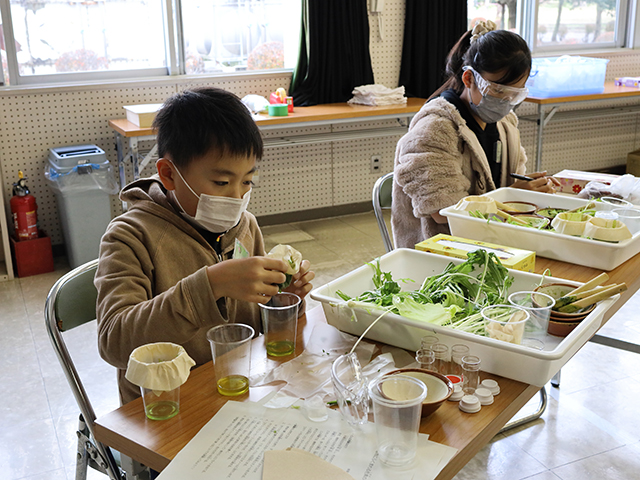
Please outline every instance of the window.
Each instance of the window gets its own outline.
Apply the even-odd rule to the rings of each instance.
[[[293,68],[297,60],[300,22],[300,1],[293,0],[0,0],[2,19],[0,42],[5,84],[36,84],[175,74],[201,74]]]
[[[521,33],[534,51],[561,51],[565,53],[579,49],[585,49],[621,47],[625,45],[628,19],[628,9],[633,0],[468,0],[468,9],[469,25],[471,26],[479,19],[490,19],[496,22],[499,28],[504,28]]]

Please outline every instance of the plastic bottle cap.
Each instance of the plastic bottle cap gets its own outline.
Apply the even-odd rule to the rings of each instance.
[[[479,412],[481,408],[481,404],[479,400],[476,396],[472,395],[464,395],[459,403],[459,409],[466,413],[475,413]]]
[[[451,396],[449,398],[450,401],[457,401],[461,400],[464,395],[464,394],[462,390],[462,386],[459,384],[454,384],[453,387],[453,392]]]
[[[494,396],[498,395],[500,392],[500,388],[498,382],[494,380],[490,379],[486,379],[481,382],[481,386],[484,388],[488,389]]]
[[[474,394],[479,400],[482,405],[490,405],[494,402],[493,396],[490,390],[486,388],[477,388]]]

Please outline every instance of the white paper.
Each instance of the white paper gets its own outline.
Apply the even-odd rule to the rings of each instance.
[[[428,440],[428,435],[420,434],[416,459],[409,467],[401,469],[385,467],[379,462],[376,450],[375,426],[371,423],[353,428],[343,421],[338,411],[331,410],[327,421],[319,424],[308,420],[301,409],[270,409],[252,402],[228,401],[222,408],[178,454],[159,476],[158,480],[191,480],[232,479],[262,480],[263,451],[285,449],[291,447],[303,449],[341,468],[358,480],[390,480],[433,479],[455,454],[458,450]],[[286,478],[286,466],[283,466],[282,478]]]

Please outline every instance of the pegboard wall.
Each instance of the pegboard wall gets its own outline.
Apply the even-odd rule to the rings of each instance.
[[[225,78],[217,80],[181,77],[117,85],[88,85],[77,88],[63,87],[17,90],[0,90],[0,168],[7,218],[11,187],[21,168],[29,178],[29,186],[38,200],[40,225],[51,237],[54,245],[62,243],[56,200],[43,175],[49,148],[68,145],[95,144],[102,148],[115,166],[116,155],[114,135],[108,124],[109,119],[125,117],[122,104],[160,103],[176,91],[197,86],[214,85],[231,91],[241,97],[251,93],[266,96],[277,88],[290,86],[290,73]],[[381,174],[392,170],[397,135],[367,139],[305,145],[267,148],[260,169],[259,183],[254,192],[250,208],[257,216],[370,201],[371,188],[379,174],[370,172],[370,156],[379,155],[382,160]],[[564,168],[595,169],[624,163],[628,152],[640,147],[638,115],[613,119],[581,120],[565,124],[551,122],[545,130],[543,166],[552,174]],[[370,14],[370,46],[375,82],[396,88],[399,74],[405,14],[404,0],[386,0],[382,15],[383,35],[381,39],[377,14]],[[610,59],[607,71],[607,80],[624,75],[640,75],[640,52],[625,51],[606,56]],[[382,122],[364,122],[357,124],[326,126],[263,132],[265,138],[384,127]],[[535,127],[532,123],[520,122],[521,138],[530,158],[528,169],[533,170]],[[535,113],[535,105],[524,104],[518,110],[519,115]],[[114,216],[122,212],[120,203],[115,195],[112,199],[112,212]],[[152,174],[153,166],[149,164],[143,175]],[[396,127],[397,123],[390,121],[387,126]]]
[[[385,0],[383,12],[379,13],[369,13],[370,35],[370,52],[374,74],[375,83],[383,85],[390,88],[394,88],[398,86],[404,30],[405,14],[405,0]]]

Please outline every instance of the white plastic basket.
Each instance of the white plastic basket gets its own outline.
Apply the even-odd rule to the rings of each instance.
[[[389,313],[368,332],[366,338],[413,351],[419,349],[421,338],[428,332],[434,332],[441,342],[450,346],[457,343],[468,344],[471,353],[481,358],[483,371],[491,373],[541,387],[547,383],[561,368],[589,339],[599,329],[604,314],[620,296],[617,295],[600,303],[568,336],[563,338],[547,335],[544,350],[540,351],[521,346],[444,327],[437,326]],[[369,265],[365,265],[311,292],[311,299],[321,302],[328,323],[345,332],[359,336],[382,312],[375,309],[355,309],[357,321],[352,321],[353,312],[335,292],[339,290],[352,297],[374,288],[372,280],[373,270]],[[404,290],[418,289],[425,278],[442,272],[450,262],[458,264],[464,260],[408,249],[397,249],[381,257],[380,264],[382,271],[391,272],[395,281],[406,278],[413,279],[415,283],[400,283]],[[541,282],[541,275],[513,270],[509,270],[515,281],[509,291],[531,290]],[[580,285],[580,283],[554,277],[545,277],[544,283],[560,282]]]
[[[469,216],[468,212],[455,210],[453,206],[441,210],[439,213],[447,217],[452,235],[502,245],[535,251],[538,256],[609,271],[615,268],[633,256],[640,252],[640,231],[630,239],[616,243],[605,242],[561,234],[548,230],[541,230],[493,221],[489,221]],[[550,207],[572,209],[585,205],[589,201],[571,196],[548,194],[513,188],[500,188],[484,195],[501,202],[522,201],[533,203],[542,208]]]

